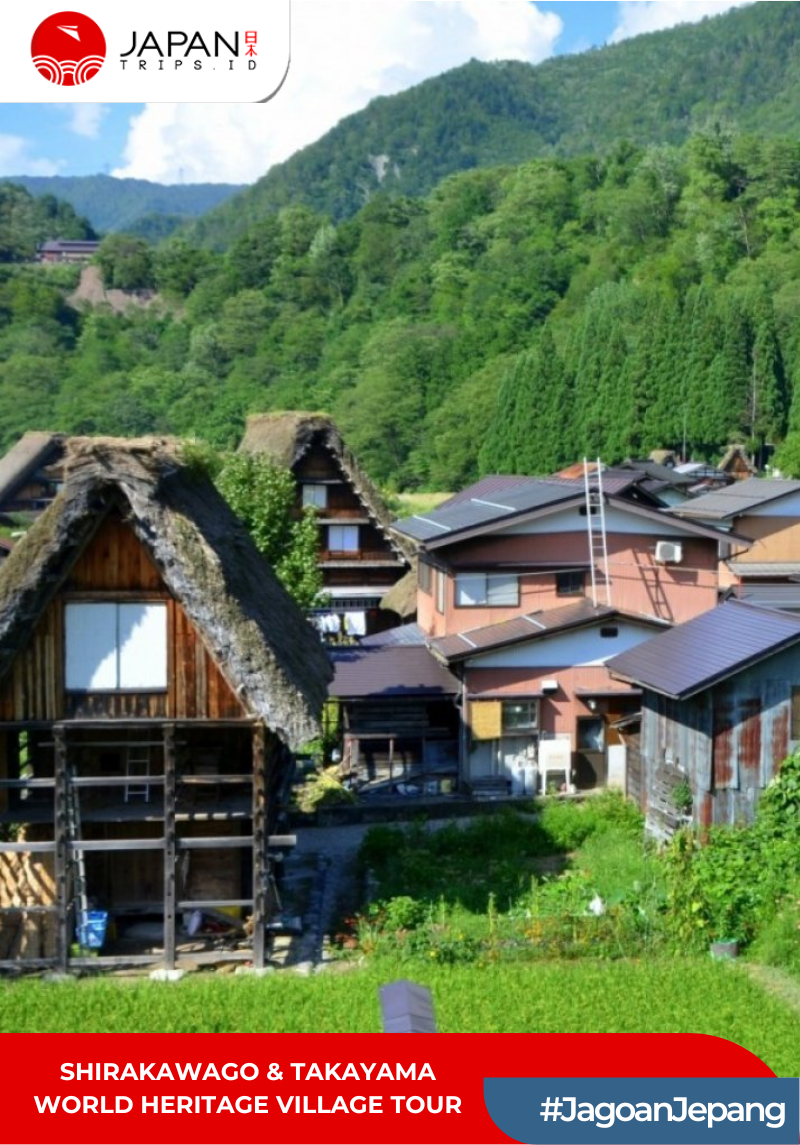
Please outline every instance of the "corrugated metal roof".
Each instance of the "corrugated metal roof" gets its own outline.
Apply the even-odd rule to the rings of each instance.
[[[499,527],[531,514],[543,513],[573,504],[580,505],[584,500],[584,483],[553,478],[545,480],[529,479],[523,484],[489,495],[479,484],[465,491],[458,501],[449,503],[423,516],[415,516],[396,523],[394,527],[398,532],[432,548],[448,544],[459,535],[488,530],[490,526]],[[632,486],[630,471],[611,473],[603,487],[607,497],[622,511],[646,516],[651,520],[666,520],[674,527],[684,525],[688,532],[706,536],[719,536],[712,526],[704,522],[681,521],[668,510],[638,502],[620,495]],[[752,544],[742,537],[743,544]],[[473,496],[478,491],[483,496]]]
[[[429,645],[439,655],[452,662],[468,658],[476,654],[511,645],[549,636],[578,627],[622,617],[644,624],[656,626],[660,623],[654,619],[638,616],[629,616],[617,609],[601,606],[595,607],[586,599],[559,608],[528,614],[500,623],[471,630],[464,633],[431,640]]]
[[[800,562],[747,562],[731,560],[727,562],[730,571],[743,579],[772,577],[776,578],[800,576]]]
[[[476,485],[464,491],[464,495],[455,504],[449,503],[424,516],[415,516],[404,520],[395,525],[396,531],[420,541],[435,541],[457,533],[513,517],[525,512],[569,501],[582,495],[575,483],[539,481],[528,479],[525,483],[496,493],[493,499]]]
[[[722,489],[711,492],[672,510],[676,515],[700,519],[717,520],[727,520],[743,514],[779,499],[800,492],[800,481],[750,478]]]
[[[735,674],[784,647],[800,642],[800,618],[732,600],[702,615],[610,660],[606,666],[614,674],[665,695],[680,699],[687,698],[708,687]]]
[[[484,478],[475,484],[457,493],[437,506],[438,510],[463,503],[474,498],[492,499],[496,495],[528,484],[533,480],[530,476],[512,475],[493,475]]]
[[[368,648],[360,647],[333,650],[330,654],[334,669],[334,678],[329,690],[331,697],[342,699],[440,697],[456,695],[460,689],[459,681],[424,647],[404,646],[385,646]]]
[[[360,642],[360,647],[422,646],[426,646],[425,636],[420,626],[414,622],[363,638]]]
[[[754,583],[740,586],[735,590],[736,598],[761,607],[794,612],[800,612],[800,583],[792,584],[760,584]]]

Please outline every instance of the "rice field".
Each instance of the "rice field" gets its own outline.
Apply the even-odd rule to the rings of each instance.
[[[360,969],[336,963],[328,972],[305,979],[283,971],[261,979],[196,973],[175,984],[101,978],[58,983],[31,979],[0,982],[0,1032],[367,1032],[380,1030],[377,987],[393,979],[411,977],[431,987],[441,1032],[688,1032],[714,1035],[735,1041],[763,1059],[778,1076],[800,1076],[800,1017],[789,1003],[764,991],[743,968],[700,960],[666,960],[590,961],[490,966],[429,966],[380,960]]]

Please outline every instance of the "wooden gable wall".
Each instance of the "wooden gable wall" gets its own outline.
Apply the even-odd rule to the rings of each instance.
[[[179,603],[171,596],[152,560],[131,529],[118,515],[108,516],[74,566],[62,588],[41,617],[28,644],[19,653],[9,674],[0,683],[0,721],[29,722],[76,718],[235,719],[248,715]],[[163,692],[66,693],[64,687],[64,603],[77,600],[85,602],[122,600],[165,601],[167,608],[168,654],[168,688]]]

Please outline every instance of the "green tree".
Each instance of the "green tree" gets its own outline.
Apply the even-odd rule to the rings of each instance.
[[[116,288],[129,291],[152,288],[155,283],[155,274],[153,248],[143,239],[123,234],[111,234],[102,241],[95,257],[103,278],[105,288]]]
[[[236,514],[248,529],[254,541],[290,594],[304,611],[310,609],[318,599],[322,590],[322,578],[317,563],[319,544],[319,529],[313,508],[298,514],[296,510],[297,493],[294,478],[290,471],[274,466],[265,456],[235,453],[225,457],[215,483]]]

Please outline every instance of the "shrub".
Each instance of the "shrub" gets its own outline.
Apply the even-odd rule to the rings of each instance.
[[[318,768],[302,783],[295,788],[294,801],[299,811],[306,813],[313,813],[321,808],[355,802],[356,796],[342,784],[338,774],[338,767],[334,766],[327,768]]]

